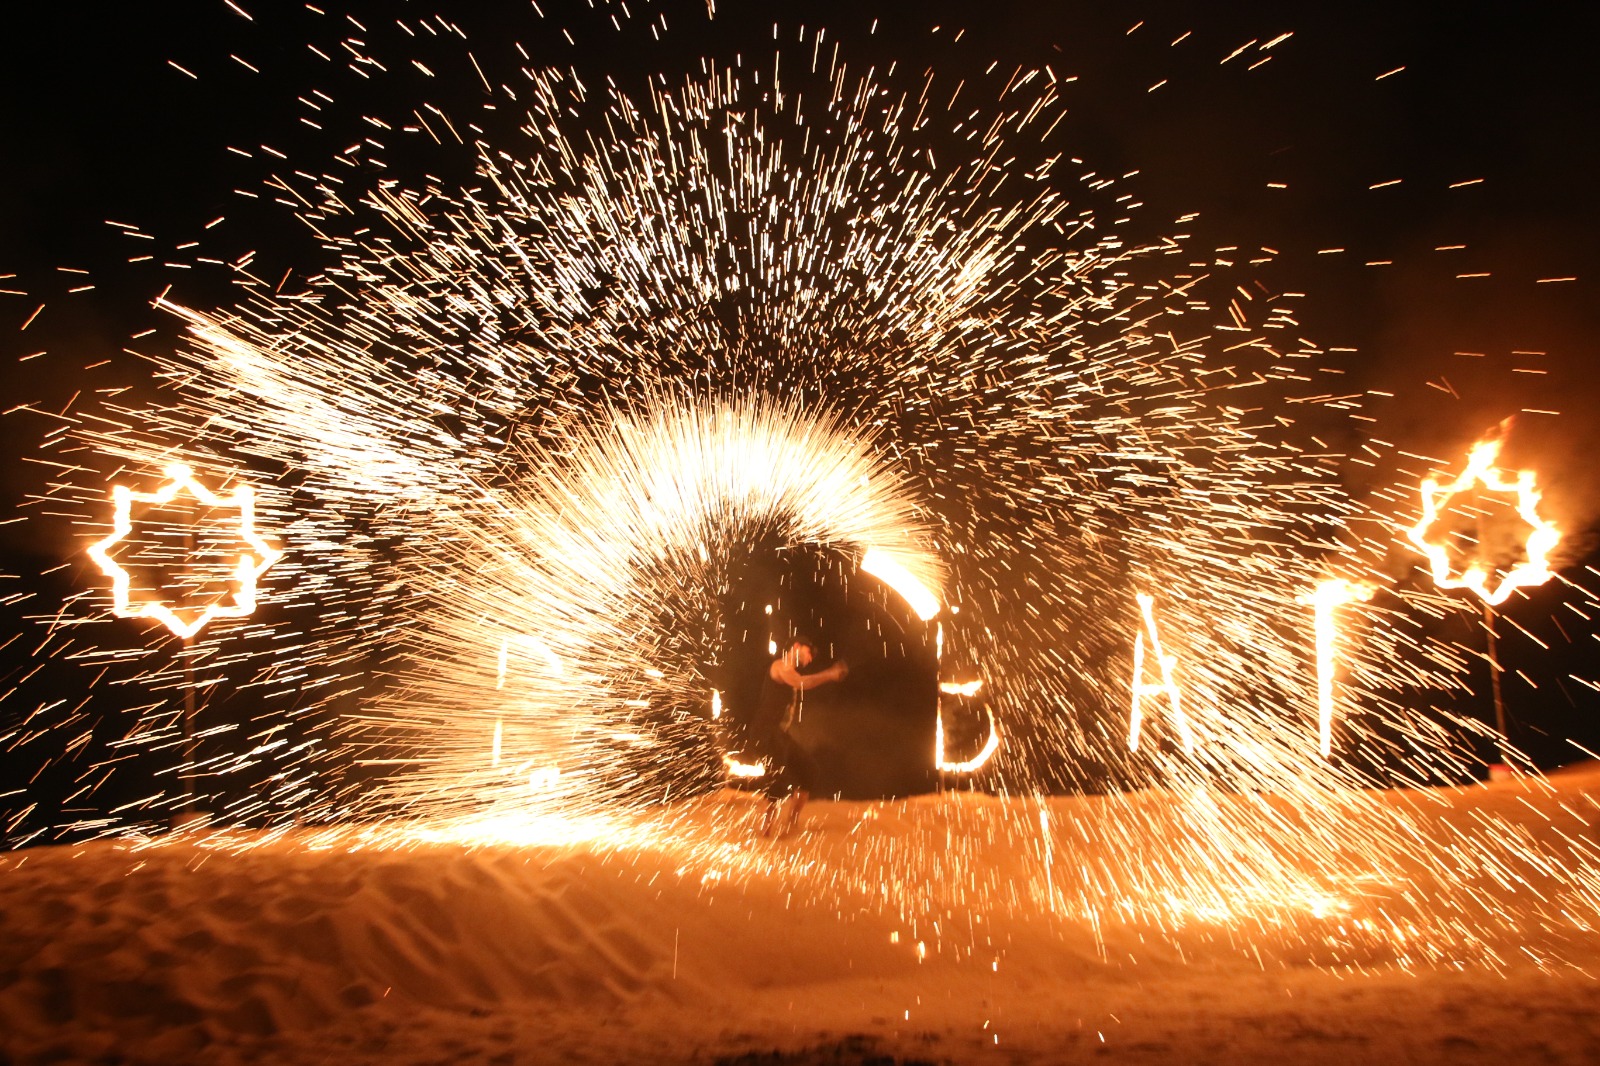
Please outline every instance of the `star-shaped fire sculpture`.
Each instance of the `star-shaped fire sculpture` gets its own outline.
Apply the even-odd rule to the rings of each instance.
[[[236,485],[230,496],[218,496],[196,480],[190,467],[173,463],[164,469],[168,481],[153,493],[139,493],[119,484],[111,489],[114,509],[112,534],[89,549],[88,554],[112,580],[113,612],[117,617],[157,619],[184,640],[192,639],[212,618],[249,616],[255,609],[257,581],[284,553],[267,542],[255,531],[254,493],[247,485]],[[130,594],[130,573],[111,556],[112,549],[132,532],[134,503],[157,507],[169,504],[185,490],[206,507],[230,507],[238,510],[237,536],[253,551],[241,552],[232,576],[237,585],[230,605],[220,602],[206,605],[192,621],[185,622],[172,608],[156,599],[133,603]]]
[[[1521,471],[1510,476],[1495,465],[1501,444],[1498,434],[1473,446],[1467,467],[1454,481],[1442,485],[1430,477],[1421,486],[1423,509],[1421,520],[1407,532],[1409,542],[1428,558],[1433,579],[1441,589],[1468,588],[1492,607],[1505,601],[1516,588],[1542,585],[1554,575],[1549,566],[1549,554],[1562,536],[1554,523],[1537,513],[1542,494],[1536,489],[1533,471]],[[1510,568],[1491,591],[1489,584],[1492,567],[1472,560],[1460,574],[1454,574],[1446,544],[1427,539],[1452,497],[1474,490],[1477,485],[1484,491],[1514,495],[1516,511],[1529,528],[1524,550],[1526,559]]]

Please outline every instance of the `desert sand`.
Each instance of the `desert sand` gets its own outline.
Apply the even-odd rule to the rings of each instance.
[[[1549,913],[1556,890],[1533,880],[1492,885],[1486,900],[1501,919],[1470,951],[1422,962],[1352,925],[1358,910],[1305,916],[1306,926],[1268,936],[1238,917],[1196,918],[1157,931],[1133,921],[1096,923],[1023,905],[909,919],[893,894],[837,872],[898,839],[918,841],[1036,801],[952,794],[885,803],[814,802],[795,836],[770,842],[753,834],[754,801],[724,793],[679,804],[660,840],[601,832],[501,840],[305,829],[278,835],[218,831],[30,849],[0,856],[0,1062],[209,1063],[948,1063],[1411,1063],[1600,1062],[1600,936],[1576,917],[1558,945],[1525,933],[1523,914]],[[1439,818],[1460,823],[1490,812],[1524,825],[1531,839],[1587,840],[1600,791],[1600,768],[1589,766],[1549,778],[1439,791],[1428,800]],[[1029,878],[1039,857],[1002,834],[980,853],[990,882]],[[1110,799],[1078,796],[1045,801],[1061,822]],[[1053,857],[1063,878],[1085,856]]]

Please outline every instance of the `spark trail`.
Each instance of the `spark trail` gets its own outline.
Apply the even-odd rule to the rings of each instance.
[[[979,839],[995,832],[1050,836],[1045,855],[1089,853],[1074,914],[1158,913],[1162,922],[1305,907],[1394,874],[1417,845],[1414,814],[1363,798],[1356,769],[1317,756],[1317,655],[1300,600],[1327,574],[1327,528],[1344,529],[1359,507],[1339,489],[1337,456],[1297,438],[1289,411],[1320,404],[1337,417],[1352,404],[1310,390],[1305,371],[1328,356],[1298,336],[1293,300],[1180,234],[1141,236],[1114,181],[1086,172],[1062,142],[1063,84],[1035,70],[965,84],[962,110],[939,78],[859,70],[820,31],[783,29],[769,51],[646,79],[633,91],[532,62],[520,45],[470,57],[487,95],[472,115],[425,104],[365,118],[361,161],[275,172],[266,185],[315,235],[325,257],[287,288],[234,263],[241,300],[211,311],[163,301],[187,326],[186,343],[152,358],[173,387],[171,402],[79,419],[65,438],[135,472],[180,459],[209,476],[238,467],[277,474],[257,495],[258,520],[286,549],[262,588],[284,611],[260,673],[315,672],[294,712],[326,713],[337,695],[363,691],[338,745],[312,745],[284,759],[288,814],[326,818],[374,807],[430,820],[607,815],[715,786],[723,771],[706,726],[729,565],[761,538],[882,553],[954,607],[944,632],[975,666],[1002,742],[984,770],[1014,795],[1068,782],[1158,781],[1175,802],[1114,798],[1078,817],[969,824],[971,839],[873,841],[828,867],[820,887],[884,883],[898,905],[928,915],[947,905],[1057,907],[1060,891],[1025,900],[984,874]],[[1442,727],[1394,698],[1397,688],[1450,685],[1461,659],[1362,604],[1345,608],[1348,704],[1365,703],[1407,742],[1416,780],[1453,771],[1461,757]],[[1162,632],[1183,665],[1184,750],[1128,754],[1122,741],[1128,640],[1142,622],[1129,588],[1161,590]],[[1473,849],[1521,854],[1491,826],[1427,856],[1447,885]],[[457,185],[381,159],[418,146],[474,174]],[[350,751],[394,769],[376,787],[333,772]],[[67,477],[53,494],[93,523],[97,485]],[[1272,794],[1274,802],[1218,799],[1217,787]],[[1166,849],[1173,817],[1188,823],[1177,854]],[[939,847],[955,848],[936,878],[927,869]],[[1344,726],[1357,745],[1368,727],[1354,715]],[[222,813],[262,816],[252,799]],[[388,683],[362,688],[376,661]]]
[[[1200,736],[1253,706],[1255,751],[1248,763],[1218,752],[1221,763],[1274,782],[1306,769],[1292,730],[1278,728],[1302,710],[1304,662],[1275,628],[1313,572],[1303,535],[1309,521],[1343,509],[1327,473],[1244,413],[1294,389],[1302,348],[1282,299],[1224,288],[1226,271],[1171,237],[1135,243],[1068,198],[1072,164],[1050,152],[1030,169],[997,167],[1004,153],[1045,136],[1062,103],[1055,85],[1025,78],[1006,86],[968,157],[937,165],[915,142],[934,88],[911,93],[820,61],[790,88],[781,49],[766,68],[689,77],[673,92],[654,78],[642,103],[613,88],[598,96],[562,70],[525,70],[518,144],[474,143],[480,184],[458,191],[378,177],[358,196],[347,179],[281,178],[334,258],[309,291],[286,294],[243,277],[249,296],[225,313],[188,312],[190,345],[163,359],[194,384],[168,412],[169,437],[225,439],[251,462],[296,471],[309,511],[283,516],[287,536],[335,546],[334,553],[297,553],[346,583],[359,637],[334,636],[305,654],[361,656],[351,643],[411,649],[398,698],[373,719],[435,722],[420,674],[482,675],[499,654],[498,619],[512,619],[556,650],[589,647],[611,620],[612,597],[700,622],[698,662],[714,660],[704,622],[715,579],[654,602],[632,597],[634,557],[673,557],[689,534],[608,502],[619,491],[591,476],[616,416],[664,426],[706,398],[779,396],[792,410],[831,411],[799,445],[826,469],[861,427],[881,468],[893,469],[924,550],[950,567],[944,599],[963,608],[957,639],[984,671],[1010,743],[996,758],[1017,779],[1099,760],[1084,711],[1120,704],[1121,672],[1104,652],[1125,642],[1123,573],[1174,593],[1171,623],[1186,636],[1196,684],[1184,702]],[[537,593],[508,600],[496,581],[512,548],[483,546],[554,505],[593,524],[594,551]],[[647,477],[656,462],[709,498],[684,505],[704,554],[724,558],[744,543],[739,509],[710,499],[758,483],[756,475],[716,470],[725,449],[671,447],[631,467]],[[681,669],[648,694],[629,679],[659,657],[650,638],[586,669],[635,701],[704,705],[710,686]],[[83,440],[128,462],[149,462],[149,420],[87,428]],[[442,612],[480,617],[491,646],[420,636]],[[401,585],[420,609],[369,613],[364,596]],[[579,480],[519,498],[519,485],[566,468]],[[554,587],[601,599],[583,609],[545,608]],[[843,512],[795,530],[801,542],[850,520]],[[432,749],[448,745],[434,724],[420,732]],[[396,561],[357,546],[382,541]]]

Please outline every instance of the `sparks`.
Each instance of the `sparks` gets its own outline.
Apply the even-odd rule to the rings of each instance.
[[[264,725],[329,722],[315,745],[214,741],[217,765],[275,781],[271,795],[215,804],[222,817],[273,825],[358,814],[394,847],[425,841],[647,840],[721,872],[791,877],[814,893],[862,893],[907,916],[912,941],[938,951],[952,912],[1042,907],[1099,931],[1109,922],[1141,922],[1182,944],[1185,923],[1237,922],[1240,943],[1306,938],[1305,916],[1336,916],[1404,882],[1427,812],[1373,799],[1341,761],[1305,759],[1308,671],[1296,600],[1334,566],[1326,545],[1369,517],[1336,474],[1338,455],[1300,429],[1299,411],[1352,430],[1363,400],[1319,392],[1342,358],[1300,338],[1294,299],[1256,285],[1254,253],[1144,232],[1118,183],[1077,162],[1058,78],[1009,74],[946,115],[938,74],[864,64],[812,65],[815,29],[765,57],[648,73],[638,97],[611,81],[480,48],[484,114],[408,100],[396,82],[393,114],[343,113],[330,95],[318,120],[359,153],[278,166],[246,195],[284,204],[318,236],[319,259],[267,280],[234,263],[237,303],[204,309],[164,297],[184,339],[150,358],[173,388],[157,411],[109,398],[65,417],[49,509],[96,522],[105,494],[70,458],[74,449],[146,473],[153,454],[273,472],[254,503],[286,547],[273,589],[285,608],[240,667],[295,683],[262,692]],[[766,769],[718,747],[732,574],[758,552],[815,549],[875,577],[908,606],[903,635],[983,670],[988,736],[972,759],[946,751],[946,708],[935,707],[933,765],[947,774],[983,770],[1012,797],[1073,788],[1114,794],[1041,801],[1038,819],[943,798],[900,805],[895,833],[819,841],[804,857],[780,856],[677,829],[681,804]],[[1431,961],[1469,952],[1482,925],[1472,878],[1559,868],[1562,914],[1600,915],[1593,859],[1570,850],[1551,859],[1489,822],[1428,844],[1432,913],[1383,921],[1384,942]],[[1381,620],[1336,636],[1332,623],[1355,589],[1315,593],[1322,750],[1330,750],[1335,649],[1351,705],[1395,682],[1445,689],[1465,670],[1457,648]],[[1401,708],[1384,721],[1406,739],[1404,773],[1422,780],[1465,776],[1451,729]],[[1546,568],[1555,528],[1539,520],[1533,479],[1489,474],[1481,484],[1527,500],[1529,566]],[[1186,758],[1137,760],[1145,699],[1163,698]],[[1044,847],[1040,883],[1018,884],[984,858],[1001,835]],[[1126,741],[1128,574],[1162,599],[1160,640],[1153,595],[1142,592]],[[95,831],[150,830],[172,798],[160,792]],[[439,158],[434,174],[473,173],[465,186],[388,162],[390,143]],[[140,712],[127,753],[171,745],[157,713]],[[69,653],[99,668],[126,653],[82,639]],[[66,604],[51,621],[55,633],[105,614]],[[1050,875],[1051,861],[1095,855],[1069,878]],[[977,695],[976,682],[947,681],[940,696]],[[417,69],[391,56],[361,75]],[[1435,486],[1423,506],[1441,514],[1449,494]],[[1397,588],[1397,612],[1430,609]],[[171,682],[151,656],[141,678]]]

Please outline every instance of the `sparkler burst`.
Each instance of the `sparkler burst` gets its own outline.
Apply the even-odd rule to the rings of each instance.
[[[1342,913],[1419,863],[1442,885],[1426,920],[1409,904],[1366,917],[1407,962],[1447,957],[1414,923],[1448,923],[1458,946],[1481,924],[1468,873],[1541,863],[1573,874],[1563,905],[1594,915],[1593,857],[1585,847],[1535,855],[1490,822],[1417,855],[1422,814],[1362,792],[1364,766],[1335,752],[1329,677],[1343,670],[1342,747],[1399,735],[1407,781],[1456,776],[1466,756],[1447,724],[1405,702],[1405,693],[1457,684],[1463,653],[1417,621],[1442,608],[1365,567],[1388,596],[1318,595],[1315,632],[1303,605],[1328,574],[1330,546],[1362,508],[1340,488],[1338,456],[1298,435],[1300,410],[1335,422],[1358,408],[1308,383],[1329,355],[1298,336],[1294,299],[1180,233],[1142,237],[1116,182],[1085,171],[1058,129],[1065,87],[1051,71],[1022,71],[958,89],[934,78],[858,69],[818,31],[783,28],[770,50],[625,89],[507,54],[472,53],[485,87],[482,115],[422,106],[370,117],[363,165],[274,175],[270,188],[315,235],[326,257],[288,286],[234,262],[239,302],[209,311],[162,299],[187,329],[183,345],[154,357],[171,399],[80,418],[61,439],[143,477],[178,459],[205,475],[258,481],[257,514],[286,550],[257,595],[278,607],[237,650],[215,631],[198,642],[255,667],[266,718],[338,716],[338,732],[295,747],[234,746],[219,767],[276,759],[273,797],[220,798],[224,817],[273,823],[379,812],[468,827],[646,811],[757,770],[716,744],[727,607],[738,562],[773,545],[829,547],[893,588],[974,673],[961,695],[983,694],[989,732],[976,756],[949,752],[941,713],[934,760],[1020,797],[1071,786],[1160,785],[1052,819],[953,807],[941,815],[968,836],[918,830],[815,856],[812,891],[873,890],[911,915],[1018,905],[1085,920],[1242,921],[1264,931],[1309,908]],[[982,842],[998,832],[1040,841],[1041,881],[1019,890],[985,874]],[[659,839],[745,873],[798,876],[796,863],[683,837],[665,816]],[[462,184],[381,167],[385,147],[416,140],[475,169]],[[79,470],[51,490],[98,540],[103,483]],[[87,622],[106,606],[100,589],[52,624]],[[166,736],[152,707],[132,735],[153,748]],[[162,794],[125,814],[146,825],[171,807]],[[1125,739],[1129,651],[1135,658],[1132,744]],[[1172,713],[1143,721],[1138,699],[1159,694]],[[1090,853],[1063,889],[1053,864]]]

